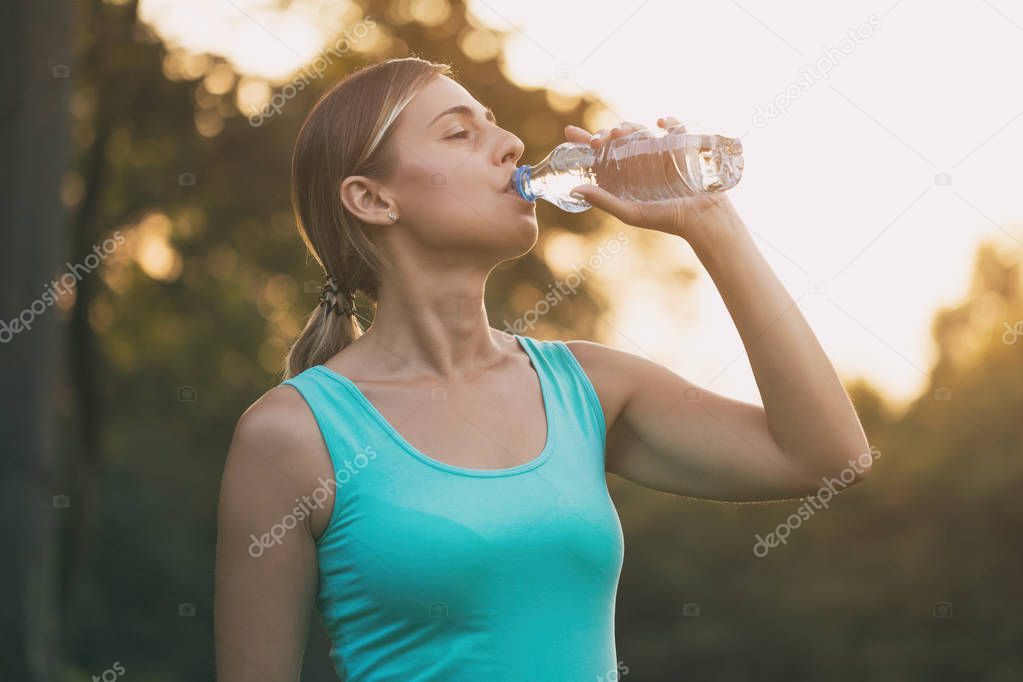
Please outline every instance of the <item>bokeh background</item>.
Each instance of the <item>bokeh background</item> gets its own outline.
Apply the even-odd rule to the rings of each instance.
[[[842,375],[878,455],[873,476],[806,519],[794,516],[800,501],[737,505],[675,497],[608,477],[628,547],[616,611],[618,657],[625,680],[1023,680],[1021,441],[1023,430],[1020,153],[1023,143],[1023,90],[1010,84],[1023,58],[1023,10],[1008,1],[812,3],[634,1],[608,4],[523,1],[11,0],[0,7],[3,247],[0,251],[0,366],[3,372],[0,543],[0,680],[120,679],[154,682],[214,680],[213,608],[217,489],[235,421],[249,404],[280,381],[282,356],[316,302],[320,274],[298,240],[288,201],[289,156],[299,125],[319,94],[345,74],[382,58],[411,55],[451,63],[458,79],[527,145],[522,162],[538,162],[561,140],[566,123],[595,129],[674,114],[695,131],[742,137],[747,170],[732,199]],[[626,227],[631,243],[587,277],[576,294],[529,318],[530,337],[595,340],[655,359],[709,390],[760,403],[743,347],[711,280],[683,241]],[[539,204],[540,241],[531,253],[496,270],[486,296],[493,327],[519,320],[623,226],[595,211],[573,215]],[[335,680],[318,620],[305,657],[303,680]],[[782,523],[790,526],[788,541],[758,558],[753,546]]]

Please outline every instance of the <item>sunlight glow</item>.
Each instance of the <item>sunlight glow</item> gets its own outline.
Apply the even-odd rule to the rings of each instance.
[[[965,296],[975,248],[988,238],[1016,249],[1023,247],[1017,171],[1012,150],[1023,148],[1023,89],[991,86],[991,65],[1021,63],[1023,11],[984,3],[969,6],[909,3],[822,5],[805,0],[788,3],[628,3],[597,10],[593,3],[469,0],[470,21],[477,29],[456,38],[472,59],[487,59],[502,44],[498,59],[504,74],[526,89],[545,88],[549,105],[567,111],[580,96],[604,102],[606,113],[579,124],[592,130],[630,120],[653,128],[659,115],[675,115],[693,131],[742,136],[746,160],[745,178],[730,194],[761,250],[803,312],[844,379],[864,376],[897,401],[913,396],[925,383],[936,354],[929,327],[936,310]],[[605,286],[614,306],[596,340],[651,357],[696,382],[746,401],[759,402],[756,385],[738,334],[716,288],[684,241],[656,237],[666,273],[688,266],[700,274],[690,288],[651,267],[651,257],[636,244],[593,277]],[[298,69],[341,30],[345,19],[362,12],[355,3],[294,2],[287,11],[267,0],[142,0],[140,12],[172,44],[189,51],[224,55],[244,74],[238,104],[265,102],[271,84]],[[170,273],[173,252],[159,239],[143,247],[146,272]],[[401,4],[405,17],[439,23],[450,9],[447,2]],[[164,67],[198,78],[206,73],[205,57],[197,56]],[[546,243],[552,264],[562,263],[576,247],[559,237]],[[211,93],[228,87],[226,73],[206,76]],[[530,126],[549,125],[551,118],[538,106]],[[388,40],[387,17],[370,38]],[[522,288],[515,293],[526,309],[534,303]],[[763,113],[772,104],[785,112]]]

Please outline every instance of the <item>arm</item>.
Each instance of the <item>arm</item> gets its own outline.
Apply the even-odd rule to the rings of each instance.
[[[847,468],[853,473],[852,485],[869,472],[869,447],[854,408],[830,362],[797,306],[766,262],[726,195],[706,195],[648,205],[623,201],[598,188],[587,186],[580,188],[588,201],[627,223],[687,238],[718,288],[743,341],[764,404],[763,408],[703,390],[652,361],[587,342],[572,342],[571,347],[597,386],[609,425],[606,459],[608,470],[643,485],[668,492],[720,500],[747,501],[794,498],[814,492],[823,485],[822,476],[837,476]],[[628,125],[612,133],[610,139],[630,132]]]
[[[298,682],[315,596],[317,574],[316,551],[308,515],[282,534],[280,543],[256,544],[251,535],[261,538],[288,515],[295,515],[296,498],[309,491],[326,455],[314,418],[292,387],[280,386],[268,392],[241,416],[235,430],[226,461],[219,498],[215,598],[216,679],[220,682]]]
[[[650,488],[681,495],[725,501],[759,501],[796,498],[816,492],[824,483],[822,476],[838,476],[841,469],[852,469],[854,485],[870,470],[855,459],[868,451],[867,441],[844,388],[799,311],[751,243],[741,247],[742,238],[733,243],[721,242],[718,247],[732,265],[709,266],[743,339],[765,407],[735,400],[699,387],[657,363],[642,357],[583,340],[567,343],[596,387],[608,425],[606,470]]]

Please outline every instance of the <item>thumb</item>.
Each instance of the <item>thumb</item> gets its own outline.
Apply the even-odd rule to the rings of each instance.
[[[574,188],[570,193],[579,197],[596,207],[629,224],[635,219],[634,206],[596,185],[584,184]]]

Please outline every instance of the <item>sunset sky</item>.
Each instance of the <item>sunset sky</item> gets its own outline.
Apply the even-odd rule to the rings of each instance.
[[[611,111],[610,126],[624,119],[655,127],[659,115],[675,115],[693,131],[742,137],[746,161],[744,178],[730,194],[759,246],[803,312],[845,380],[864,375],[897,402],[913,396],[925,382],[934,354],[929,325],[936,310],[965,296],[973,252],[981,240],[994,239],[1010,250],[1023,247],[1018,161],[1023,142],[1023,90],[1016,85],[1016,66],[1023,62],[1023,9],[1004,0],[938,4],[911,0],[860,3],[672,2],[657,0],[617,3],[601,9],[590,2],[470,1],[478,25],[504,34],[497,43],[483,30],[468,45],[483,54],[502,45],[505,74],[524,87],[599,97]],[[696,265],[701,277],[689,289],[659,281],[639,254],[626,250],[598,275],[616,303],[595,340],[653,358],[706,388],[752,402],[761,402],[740,339],[716,289],[684,241],[664,237],[665,257]],[[140,13],[172,46],[224,55],[250,79],[248,92],[268,92],[364,15],[358,6],[342,2],[298,0],[285,12],[265,0],[142,0]],[[438,21],[448,9],[443,1],[410,3],[418,21]],[[386,37],[371,32],[362,43],[363,49]]]

